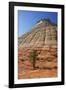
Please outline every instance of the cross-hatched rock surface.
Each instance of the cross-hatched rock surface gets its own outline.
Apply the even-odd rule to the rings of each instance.
[[[56,46],[57,44],[57,25],[56,25],[52,23],[50,22],[52,21],[47,20],[44,20],[40,21],[32,28],[30,32],[25,33],[25,34],[18,38],[19,43],[19,47],[31,47],[29,46],[34,47],[38,47],[51,46]]]

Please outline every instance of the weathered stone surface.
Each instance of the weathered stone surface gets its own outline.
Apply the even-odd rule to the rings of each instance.
[[[36,27],[32,28],[33,29],[29,32],[28,32],[22,36],[18,38],[20,39],[18,40],[19,42],[19,47],[23,47],[21,46],[27,47],[31,47],[29,46],[33,47],[37,47],[50,46],[56,46],[57,44],[57,26],[53,24],[49,21],[48,20],[44,20],[39,22],[34,26]]]
[[[56,25],[50,22],[52,21],[48,20],[44,19],[46,20],[42,20],[37,23],[32,29],[31,31],[26,33],[20,37],[18,39],[19,46],[18,53],[18,79],[34,78],[42,78],[53,77],[57,77],[57,69],[58,71],[57,67],[58,69],[57,62],[58,62],[57,59],[57,25]],[[38,55],[37,56],[35,64],[36,67],[34,71],[33,68],[30,58],[30,54],[32,50],[36,50]]]

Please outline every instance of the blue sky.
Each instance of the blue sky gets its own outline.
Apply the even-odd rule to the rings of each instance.
[[[30,31],[32,27],[36,24],[38,20],[45,18],[47,19],[48,17],[53,23],[57,24],[57,13],[55,12],[49,12],[35,11],[28,11],[24,10],[26,11],[20,10],[18,10],[18,36],[21,36],[26,32]]]

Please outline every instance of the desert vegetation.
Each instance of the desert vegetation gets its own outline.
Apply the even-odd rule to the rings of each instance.
[[[46,49],[42,48],[38,49],[36,47],[36,50],[32,50],[27,48],[24,50],[23,50],[22,54],[19,54],[19,62],[18,67],[19,65],[18,72],[19,72],[18,77],[19,79],[24,78],[32,78],[47,77],[56,77],[57,75],[57,52],[56,54],[57,50],[56,48],[47,49],[45,48]],[[24,55],[24,58],[21,56]]]
[[[58,58],[57,53],[57,26],[54,24],[50,23],[50,21],[46,20],[42,20],[44,21],[40,21],[39,25],[38,23],[34,28],[32,28],[31,32],[29,32],[25,34],[21,37],[18,39],[19,43],[18,56],[18,79],[22,79],[35,78],[42,78],[53,77],[57,77],[57,68],[58,70],[57,61],[57,56]]]
[[[32,64],[34,70],[36,68],[35,64],[36,64],[37,57],[38,55],[36,50],[32,50],[30,53],[30,61]]]

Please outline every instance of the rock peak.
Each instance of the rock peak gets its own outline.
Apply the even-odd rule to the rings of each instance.
[[[50,19],[42,19],[39,21],[38,22],[35,26],[30,32],[23,35],[19,40],[19,46],[22,47],[23,46],[28,47],[32,46],[30,47],[39,47],[52,46],[56,46],[57,44],[57,26],[53,25],[53,22],[52,24]]]
[[[56,24],[52,22],[49,18],[44,18],[42,19],[41,19],[37,21],[37,25],[42,24],[40,23],[44,23],[46,25],[55,25],[56,27]]]
[[[51,21],[48,17],[47,19],[45,18],[43,19],[41,19],[37,21],[37,23],[42,22],[46,22],[51,23]]]

